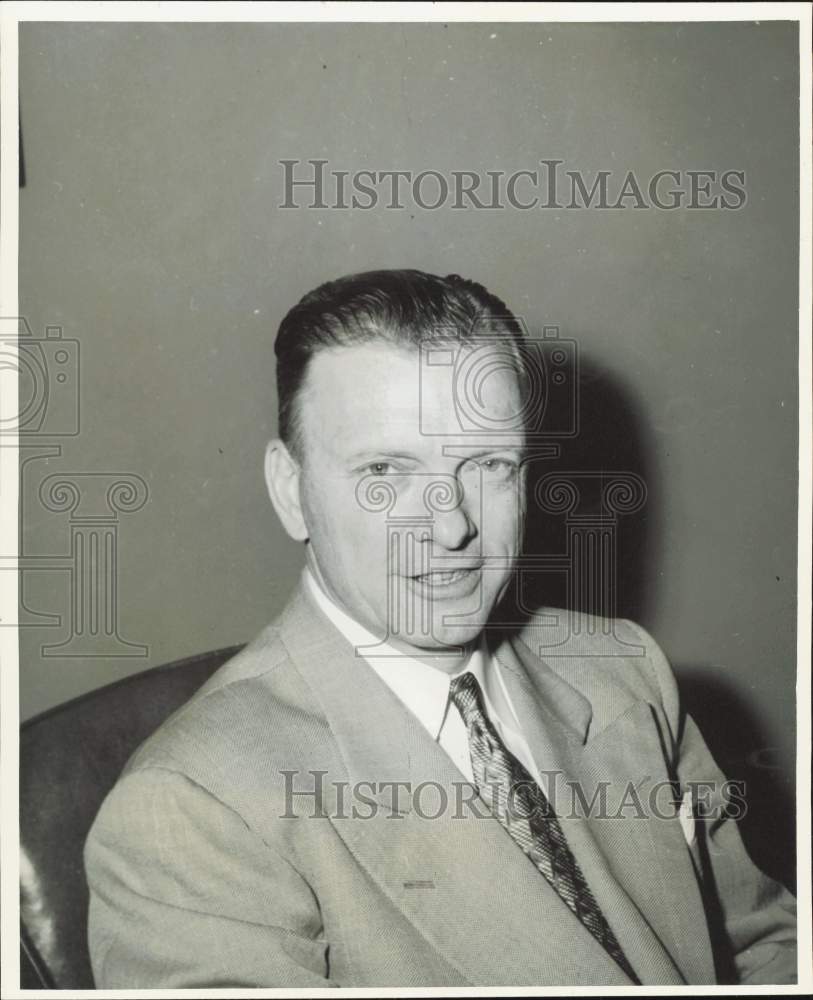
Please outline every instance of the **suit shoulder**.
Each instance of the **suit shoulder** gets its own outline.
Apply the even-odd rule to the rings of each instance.
[[[267,754],[284,758],[296,750],[314,727],[321,730],[320,711],[308,687],[294,668],[275,626],[269,626],[242,650],[220,667],[198,691],[166,720],[137,750],[128,763],[125,774],[141,769],[158,768],[178,771],[207,786],[216,774],[232,770],[249,753],[256,754],[261,747]]]
[[[542,605],[530,614],[520,633],[520,638],[527,643],[543,641],[552,654],[563,656],[608,656],[627,646],[631,655],[637,655],[642,645],[654,645],[654,640],[640,625],[628,619],[606,617],[579,611]]]
[[[213,812],[224,806],[254,830],[270,828],[268,818],[284,813],[285,775],[321,768],[335,756],[329,728],[314,694],[293,664],[275,629],[270,627],[214,674],[207,683],[135,751],[99,812],[113,822],[133,811],[157,808],[163,802],[180,816],[189,800],[208,802]]]
[[[676,680],[667,659],[657,642],[643,626],[629,619],[604,617],[558,608],[543,607],[534,612],[518,637],[532,652],[557,674],[594,702],[612,692],[616,700],[625,698],[629,701],[646,700],[662,708],[673,731],[677,732],[680,711]]]

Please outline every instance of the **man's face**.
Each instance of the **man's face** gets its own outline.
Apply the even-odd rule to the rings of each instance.
[[[517,555],[523,517],[522,460],[524,436],[515,417],[521,406],[515,371],[505,367],[505,349],[478,346],[482,368],[491,371],[481,384],[476,409],[488,431],[462,433],[455,403],[456,388],[452,367],[421,368],[418,350],[379,342],[324,350],[312,359],[300,405],[304,457],[301,484],[302,508],[310,540],[309,561],[332,597],[354,618],[378,636],[408,650],[439,651],[468,644],[479,635],[512,572],[513,559]],[[457,354],[472,349],[456,344],[449,346]]]

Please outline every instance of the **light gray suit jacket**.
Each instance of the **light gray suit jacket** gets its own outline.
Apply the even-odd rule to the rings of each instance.
[[[630,985],[627,978],[485,808],[458,810],[461,775],[437,744],[301,590],[280,618],[223,668],[137,752],[102,808],[85,845],[90,892],[89,939],[97,986],[106,988]],[[538,767],[571,783],[557,807],[571,850],[642,984],[715,983],[715,964],[706,910],[743,983],[795,982],[795,900],[752,866],[732,820],[695,820],[692,846],[679,819],[648,801],[655,785],[715,782],[707,807],[720,805],[722,777],[690,718],[681,723],[674,678],[660,650],[642,629],[620,620],[609,637],[600,621],[547,610],[514,638],[493,638],[511,698]],[[320,817],[312,795],[286,796],[287,791],[323,791]]]

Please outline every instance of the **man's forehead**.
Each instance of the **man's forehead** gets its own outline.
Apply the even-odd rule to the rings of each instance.
[[[518,443],[523,435],[515,362],[498,343],[445,341],[413,346],[379,341],[328,348],[314,356],[303,400],[305,421],[325,441],[330,441],[345,453],[359,442],[394,447],[409,442],[429,447],[433,438],[442,437],[449,443],[469,444],[473,435],[490,445]]]
[[[350,387],[363,384],[367,390],[375,389],[380,394],[401,396],[406,402],[419,387],[424,397],[434,394],[441,399],[475,394],[479,402],[483,395],[496,405],[519,394],[520,363],[516,353],[504,339],[477,338],[476,341],[423,340],[419,344],[390,342],[382,339],[354,344],[327,347],[315,353],[309,365],[308,382],[324,385],[331,381],[337,390],[351,378]]]

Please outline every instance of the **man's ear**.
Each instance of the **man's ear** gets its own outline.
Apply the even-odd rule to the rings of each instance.
[[[280,439],[272,439],[266,447],[264,467],[266,484],[271,501],[287,533],[296,541],[305,541],[308,537],[308,531],[303,517],[300,490],[301,469],[298,462],[293,458],[285,444]]]

